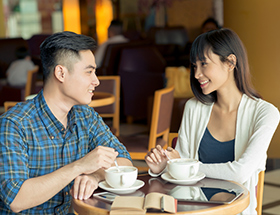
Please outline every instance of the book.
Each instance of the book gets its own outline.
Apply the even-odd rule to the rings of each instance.
[[[154,192],[148,194],[144,197],[132,196],[117,196],[111,206],[111,208],[110,215],[139,215],[146,214],[146,212],[155,212],[159,211],[163,212],[176,213],[177,211],[177,201],[174,197],[165,194]]]

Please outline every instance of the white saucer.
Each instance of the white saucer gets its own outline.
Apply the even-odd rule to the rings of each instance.
[[[112,187],[108,185],[106,181],[103,181],[99,183],[99,187],[107,191],[112,192],[118,194],[124,194],[131,193],[135,192],[135,191],[143,186],[144,186],[145,183],[144,182],[140,180],[136,180],[136,181],[131,187],[125,188],[112,188]]]
[[[171,183],[182,185],[189,185],[194,184],[201,180],[205,177],[205,174],[201,172],[198,172],[197,175],[189,179],[185,180],[179,180],[175,179],[171,176],[170,175],[170,174],[166,172],[167,173],[165,173],[161,175],[162,179],[163,179]]]

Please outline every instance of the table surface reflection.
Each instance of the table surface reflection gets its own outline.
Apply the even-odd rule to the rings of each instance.
[[[240,197],[229,204],[206,203],[198,202],[182,201],[178,201],[177,214],[183,214],[210,215],[223,214],[228,215],[233,214],[237,214],[243,211],[249,204],[249,191],[243,186],[234,182],[227,181],[223,180],[205,178],[193,185],[184,185],[184,187],[196,186],[197,187],[217,187],[229,190],[233,189],[237,190],[241,190],[244,192]],[[125,195],[130,195],[143,196],[151,192],[158,192],[171,195],[172,190],[177,189],[179,185],[173,184],[166,181],[159,177],[155,178],[150,177],[147,173],[143,175],[139,175],[137,179],[144,181],[145,185],[134,193]],[[90,199],[81,201],[73,199],[72,203],[75,211],[80,214],[93,214],[108,215],[111,207],[111,204],[101,200],[91,197]],[[104,192],[104,189],[99,188],[94,192]],[[163,213],[156,213],[146,213],[152,215],[161,214]]]

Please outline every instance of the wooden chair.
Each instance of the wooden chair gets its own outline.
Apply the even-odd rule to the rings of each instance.
[[[119,135],[120,119],[120,76],[98,76],[99,82],[100,80],[100,85],[96,88],[95,92],[105,92],[113,94],[115,96],[115,100],[114,104],[105,106],[99,107],[94,108],[100,115],[103,118],[112,118],[112,124],[111,129],[113,133],[117,136]]]
[[[262,214],[262,210],[263,194],[264,182],[264,178],[265,172],[263,171],[261,171],[258,176],[258,183],[256,187],[256,191],[257,205],[256,210],[258,215],[260,215]],[[168,146],[172,147],[173,148],[175,147],[178,135],[178,133],[169,133],[168,138]]]
[[[27,80],[25,88],[25,98],[30,95],[36,93],[36,86],[37,74],[39,70],[39,66],[36,65],[33,70],[28,71]]]
[[[16,105],[19,101],[5,101],[4,104],[4,108],[5,112],[10,108]]]
[[[261,171],[258,176],[257,193],[256,192],[257,201],[257,205],[256,210],[258,215],[261,215],[262,213],[262,207],[263,197],[264,181],[265,171]]]
[[[120,136],[118,137],[121,143],[125,145],[133,160],[144,160],[147,153],[158,144],[165,148],[167,147],[168,135],[169,134],[171,118],[173,105],[174,95],[173,97],[174,91],[174,87],[170,87],[155,91],[154,98],[152,116],[151,126],[149,135],[145,135],[139,136],[141,135],[129,136]]]

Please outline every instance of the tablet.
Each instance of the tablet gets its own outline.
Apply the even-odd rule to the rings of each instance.
[[[208,187],[183,186],[177,186],[170,190],[168,194],[172,196],[178,200],[179,201],[201,202],[206,203],[231,204],[229,203],[231,203],[235,200],[242,195],[243,191],[238,189],[228,189],[230,190],[220,188]]]

